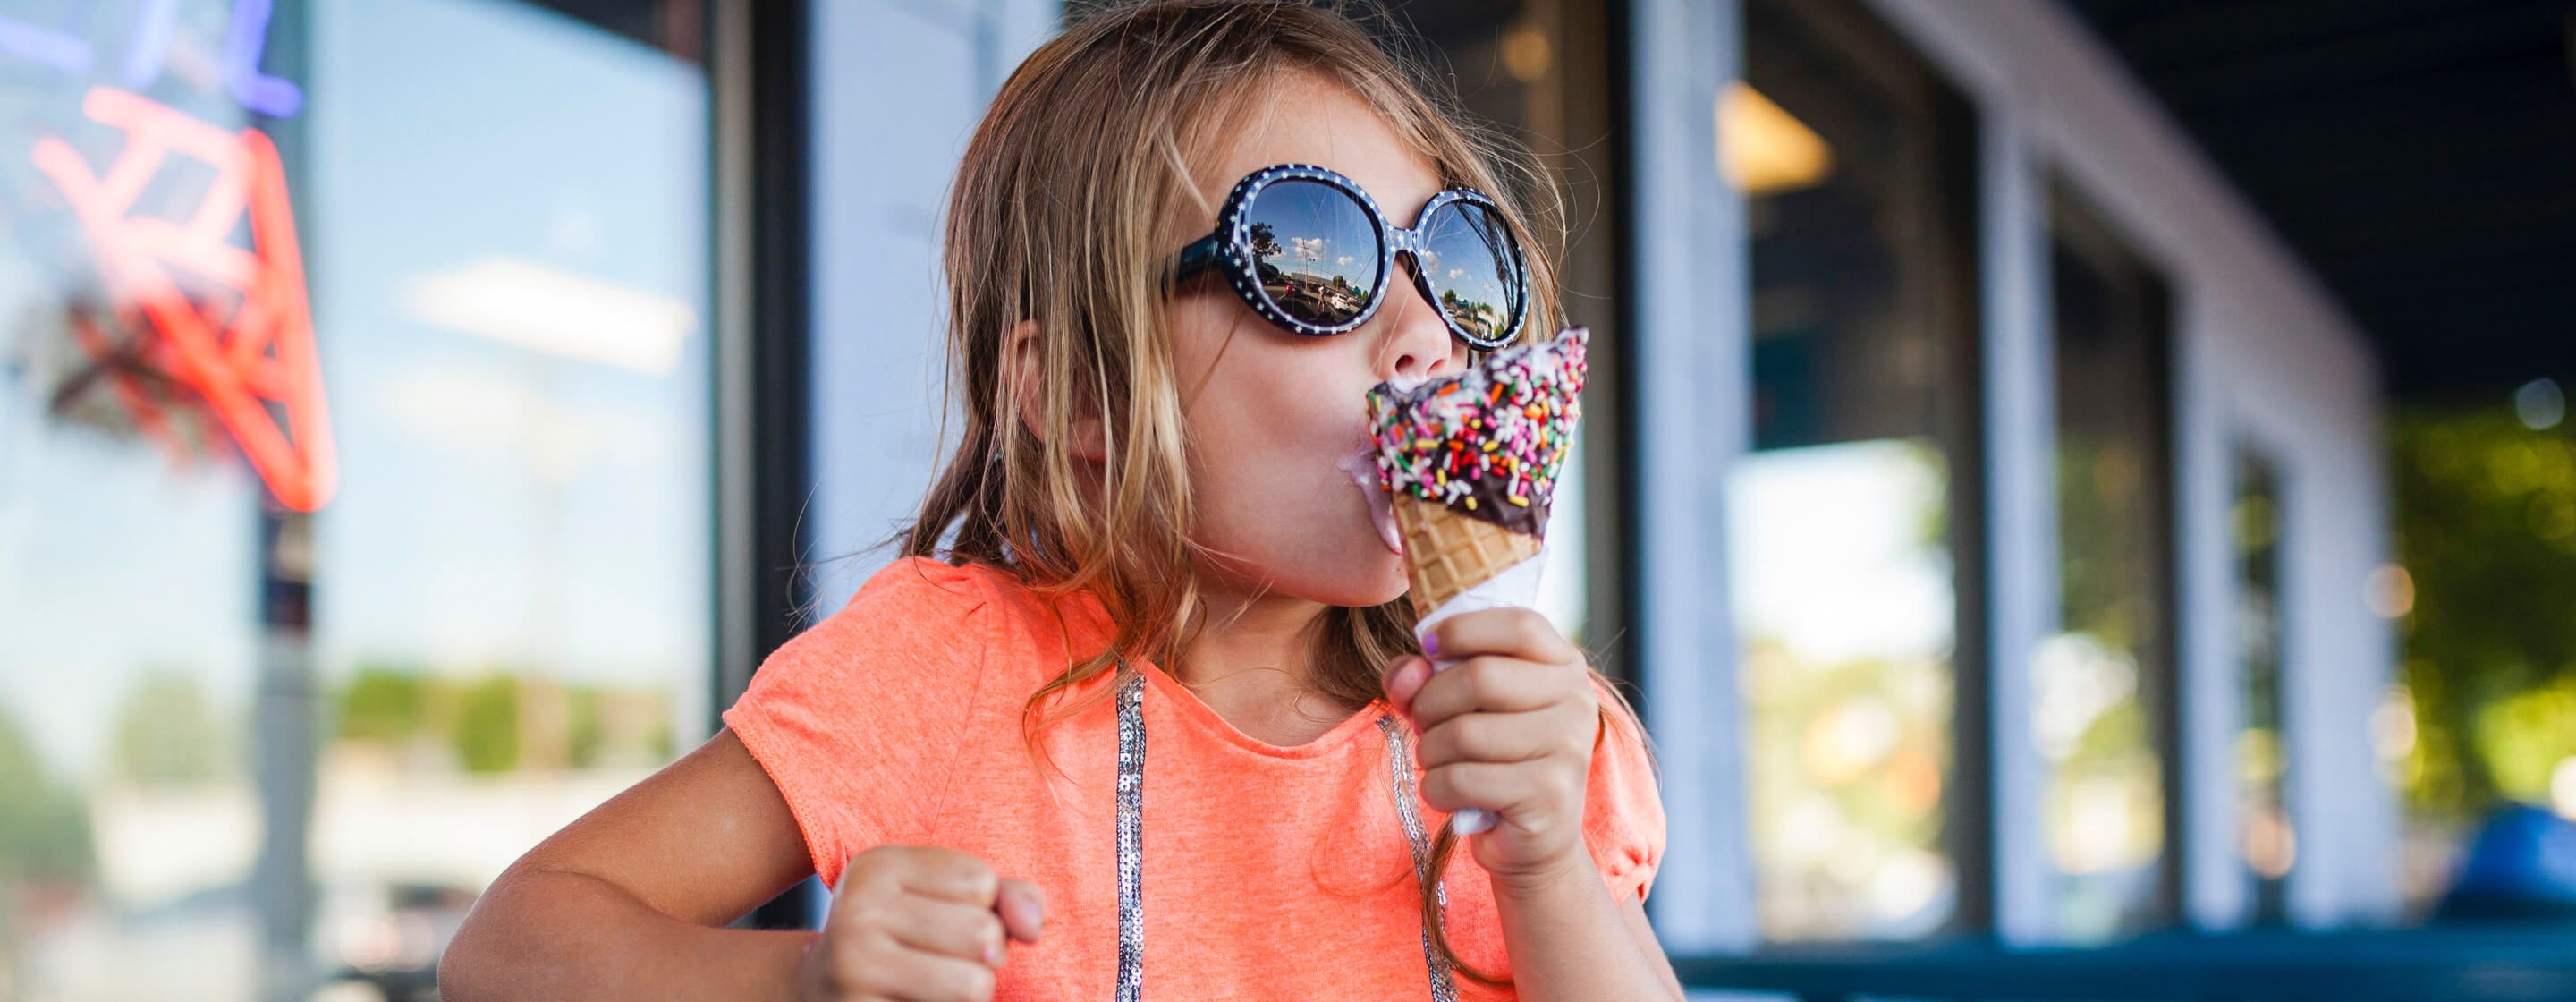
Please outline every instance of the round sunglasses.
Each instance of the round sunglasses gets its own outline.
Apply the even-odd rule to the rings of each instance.
[[[1490,350],[1512,342],[1526,315],[1526,266],[1499,207],[1483,194],[1463,187],[1440,191],[1425,204],[1414,228],[1392,226],[1369,194],[1344,175],[1313,165],[1285,164],[1264,168],[1241,179],[1221,205],[1214,231],[1182,249],[1172,271],[1175,284],[1211,268],[1221,271],[1237,294],[1261,316],[1285,330],[1309,337],[1346,333],[1366,322],[1384,303],[1399,253],[1411,259],[1412,284],[1438,308],[1453,335],[1475,349]]]

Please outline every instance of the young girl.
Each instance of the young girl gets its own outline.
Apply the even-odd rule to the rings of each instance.
[[[967,149],[946,216],[953,392],[963,405],[963,439],[903,540],[903,558],[874,576],[849,604],[770,656],[712,741],[538,845],[485,893],[441,965],[446,999],[1485,999],[1679,999],[1681,992],[1641,909],[1665,840],[1643,729],[1622,699],[1541,616],[1513,609],[1456,615],[1417,647],[1402,558],[1341,465],[1368,443],[1361,398],[1375,383],[1455,373],[1475,350],[1552,333],[1558,320],[1547,248],[1498,172],[1545,192],[1540,169],[1477,137],[1349,20],[1298,1],[1173,0],[1095,14],[1038,49],[1007,81]],[[820,933],[722,927],[811,872],[836,889]],[[1454,859],[1450,813],[1472,805],[1500,815]],[[1376,271],[1376,212],[1388,228],[1419,228],[1389,274]],[[1505,304],[1503,319],[1439,306],[1432,286]],[[1225,261],[1180,251],[1241,241]],[[1434,676],[1423,648],[1455,664]]]

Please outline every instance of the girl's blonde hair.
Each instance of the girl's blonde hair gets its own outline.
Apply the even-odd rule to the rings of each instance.
[[[915,520],[898,534],[903,553],[1002,568],[1050,598],[1088,591],[1116,625],[1108,648],[1069,664],[1025,703],[1022,729],[1034,752],[1041,728],[1103,702],[1111,687],[1047,713],[1049,698],[1117,668],[1120,658],[1168,664],[1207,616],[1197,569],[1209,550],[1190,541],[1194,505],[1184,459],[1183,396],[1169,338],[1164,277],[1169,258],[1215,216],[1191,175],[1191,152],[1217,149],[1258,106],[1259,84],[1282,73],[1308,72],[1346,86],[1438,171],[1440,184],[1480,189],[1499,203],[1528,260],[1532,293],[1523,338],[1557,329],[1560,318],[1554,266],[1564,239],[1564,203],[1551,174],[1522,147],[1470,121],[1412,61],[1389,53],[1347,15],[1298,0],[1158,0],[1093,8],[1027,58],[1006,81],[970,140],[948,200],[945,237],[951,408],[963,433]],[[1361,707],[1381,695],[1380,670],[1399,656],[1419,653],[1409,599],[1328,611],[1315,638],[1314,688],[1344,706]],[[1007,374],[1009,334],[1023,318],[1037,324],[1036,434],[1024,425],[1020,385]],[[1068,446],[1078,414],[1098,416],[1108,445],[1096,479],[1086,483]],[[1441,954],[1469,978],[1492,985],[1509,981],[1458,962],[1426,884],[1423,915]],[[1643,733],[1617,688],[1602,721]],[[1431,873],[1444,872],[1458,836],[1445,826],[1435,844]],[[1413,294],[1398,278],[1391,294]]]

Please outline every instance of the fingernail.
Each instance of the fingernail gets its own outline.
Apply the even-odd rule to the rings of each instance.
[[[1005,954],[1004,948],[998,944],[988,944],[984,952],[984,959],[988,966],[999,966],[1004,962]]]
[[[1436,634],[1426,634],[1421,641],[1425,656],[1436,656],[1438,652],[1438,646]]]

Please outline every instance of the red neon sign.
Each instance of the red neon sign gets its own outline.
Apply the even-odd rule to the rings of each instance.
[[[282,164],[273,143],[256,128],[231,133],[129,92],[99,87],[87,93],[82,109],[90,119],[126,132],[126,144],[103,174],[95,174],[72,146],[50,136],[37,142],[32,161],[56,183],[83,222],[110,290],[139,307],[159,343],[139,358],[200,393],[281,505],[300,511],[317,511],[336,490],[336,463],[302,267]],[[136,203],[173,153],[202,162],[217,172],[191,215],[183,221],[134,214]],[[195,303],[182,289],[182,279],[239,295],[230,311],[213,297]],[[230,238],[247,213],[253,246],[237,247]],[[138,423],[151,428],[159,418],[138,413]]]

